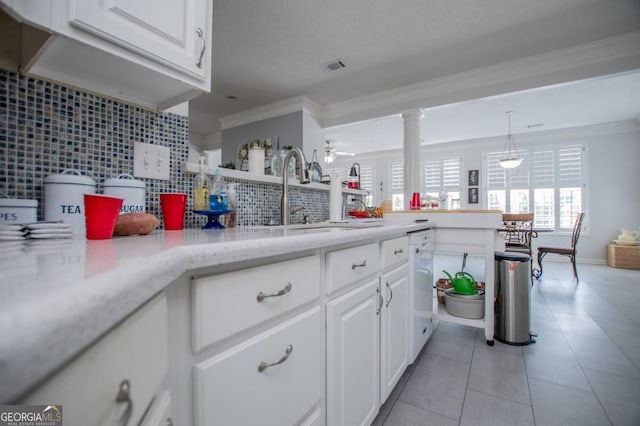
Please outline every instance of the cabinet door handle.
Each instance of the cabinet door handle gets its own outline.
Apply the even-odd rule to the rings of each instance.
[[[396,255],[402,253],[403,253],[403,249],[396,249],[398,250],[394,250],[394,255]]]
[[[202,29],[203,28],[198,27],[197,29],[196,27],[196,33],[198,37],[201,41],[201,48],[199,56],[195,63],[198,68],[202,68],[202,61],[204,54],[206,50],[206,40],[204,37],[204,33]]]
[[[120,383],[116,397],[116,403],[126,403],[127,405],[126,409],[122,414],[118,422],[120,426],[127,426],[132,414],[133,405],[130,394],[130,384],[129,380],[125,379]]]
[[[379,315],[384,302],[382,297],[380,288],[378,287],[377,286],[376,291],[378,296],[378,300],[379,304],[376,313],[376,315]]]
[[[285,353],[284,354],[281,358],[274,362],[268,363],[264,362],[264,361],[259,364],[258,369],[259,372],[262,372],[268,368],[274,366],[281,364],[287,360],[292,352],[293,348],[293,346],[292,345],[288,345],[285,349]]]
[[[282,289],[271,294],[264,294],[263,292],[259,292],[256,298],[258,302],[262,302],[265,298],[274,297],[279,297],[289,292],[292,288],[292,285],[289,281]]]
[[[352,270],[353,270],[359,267],[365,267],[367,265],[366,260],[363,260],[362,263],[358,264],[352,263]]]
[[[392,289],[389,284],[390,283],[386,282],[386,287],[388,288],[390,295],[390,296],[387,302],[386,303],[385,307],[388,307],[390,303],[391,302],[393,297],[393,293]]]

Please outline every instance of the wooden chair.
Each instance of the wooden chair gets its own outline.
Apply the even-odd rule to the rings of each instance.
[[[534,270],[534,275],[537,280],[542,274],[542,259],[549,253],[568,256],[572,264],[573,272],[576,281],[579,282],[576,266],[576,248],[580,234],[584,213],[579,213],[574,224],[571,240],[571,248],[561,247],[548,247],[544,246],[538,247],[537,262],[538,260],[539,269]]]
[[[525,254],[531,258],[530,262],[530,274],[532,278],[531,282],[533,285],[533,275],[532,240],[532,233],[534,213],[525,213],[517,214],[505,213],[502,217],[504,226],[508,229],[505,235],[505,252],[517,252]]]
[[[508,229],[505,236],[505,251],[520,252],[532,256],[532,248],[531,244],[534,215],[533,213],[523,213],[521,214],[503,214],[502,218],[504,226]]]

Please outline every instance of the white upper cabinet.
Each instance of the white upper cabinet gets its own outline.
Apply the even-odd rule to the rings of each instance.
[[[210,49],[211,35],[207,23],[207,2],[203,0],[113,0],[108,1],[94,0],[69,0],[68,23],[115,45],[201,80],[205,80],[205,63],[209,63],[204,54]]]
[[[48,0],[15,2],[0,0],[0,2],[14,18],[28,24],[23,26],[21,72],[51,80],[154,110],[162,110],[209,92],[211,87],[212,35],[212,0]],[[33,37],[34,28],[41,29],[44,36]]]

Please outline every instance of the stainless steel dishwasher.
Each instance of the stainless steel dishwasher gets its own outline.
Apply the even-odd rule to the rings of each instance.
[[[411,362],[414,362],[433,331],[435,325],[432,319],[433,306],[434,300],[433,277],[434,253],[434,230],[428,229],[409,234],[410,297],[413,303],[411,320],[413,325],[411,335]]]

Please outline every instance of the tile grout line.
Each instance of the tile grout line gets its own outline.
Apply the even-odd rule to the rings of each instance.
[[[469,364],[469,369],[465,386],[464,397],[463,395],[462,405],[459,416],[458,421],[458,426],[462,425],[461,424],[462,418],[464,411],[464,406],[469,388],[469,384],[471,372],[473,365],[473,360],[476,350],[478,329],[475,333],[473,347],[471,355],[471,360]],[[484,332],[484,329],[480,329],[481,332]]]
[[[613,425],[613,423],[599,398],[588,377],[584,372],[584,368],[582,364],[576,354],[568,339],[565,331],[560,327],[559,328],[566,343],[574,357],[582,373],[590,387],[591,391],[598,403],[602,411],[608,420],[610,425]],[[571,389],[575,389],[567,386],[556,384],[557,386],[561,386],[570,388]],[[590,315],[585,311],[585,314],[593,321]],[[557,323],[557,319],[554,314],[552,309],[552,314]]]

